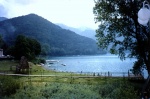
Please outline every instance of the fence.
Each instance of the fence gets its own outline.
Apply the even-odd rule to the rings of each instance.
[[[128,77],[129,75],[129,73],[127,72],[111,72],[107,71],[109,72],[72,72],[72,73],[84,75],[93,76],[106,77]]]
[[[45,71],[40,71],[42,72],[37,75],[22,74],[12,74],[11,71],[0,71],[0,75],[5,75],[20,76],[32,76],[39,77],[37,76],[50,77],[57,77],[55,76],[59,77],[57,76],[62,77],[71,77],[69,76],[74,77],[85,77],[83,78],[90,77],[113,77],[128,78],[143,79],[145,78],[141,75],[134,75],[133,73],[127,72],[108,72],[110,71],[106,72],[81,72],[83,71],[79,72],[67,72],[68,75],[60,75],[56,73],[58,72],[53,73],[55,74],[49,74],[47,75],[43,72]]]

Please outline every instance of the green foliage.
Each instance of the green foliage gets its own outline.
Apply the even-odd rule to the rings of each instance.
[[[96,34],[98,41],[98,45],[102,48],[110,50],[111,53],[114,54],[118,54],[119,56],[122,60],[125,59],[126,55],[128,57],[136,57],[138,61],[141,60],[143,61],[142,64],[141,64],[137,66],[143,67],[143,65],[146,65],[146,68],[150,74],[150,63],[149,65],[150,57],[150,52],[149,43],[150,45],[149,27],[145,27],[138,24],[137,19],[138,19],[137,15],[138,11],[141,7],[143,1],[141,0],[138,1],[134,0],[96,0],[94,9],[93,11],[95,15],[95,19],[99,24],[99,29],[97,29],[97,34]]]
[[[42,63],[45,64],[46,62],[46,60],[45,59],[37,58],[32,61],[34,64],[38,64]]]
[[[24,56],[28,58],[26,59],[33,60],[31,59],[35,59],[36,56],[40,54],[41,50],[41,48],[40,43],[35,40],[36,39],[31,39],[26,37],[22,35],[18,35],[20,36],[17,36],[15,44],[15,46],[14,50],[15,54],[14,53],[15,58],[20,59],[21,56]]]
[[[15,66],[19,64],[18,63],[17,61],[7,60],[2,60],[4,61],[0,61],[0,71],[3,71],[1,72],[6,71],[8,72],[10,70],[10,66]],[[13,70],[17,69],[14,67]]]
[[[0,48],[2,45],[3,40],[1,34],[0,36]]]
[[[7,50],[7,46],[1,35],[0,36],[0,49],[3,49],[4,51],[4,55],[5,53],[6,48]]]
[[[0,96],[9,96],[16,93],[16,91],[20,88],[20,84],[19,80],[16,80],[12,77],[8,76],[0,76]]]
[[[100,86],[98,90],[99,92],[102,96],[102,98],[115,99],[139,99],[138,92],[135,91],[134,87],[129,84],[131,83],[129,83],[125,81],[126,82],[120,81],[116,81],[118,82],[110,82],[102,86]]]
[[[79,99],[139,99],[137,91],[134,90],[134,87],[131,86],[130,83],[122,81],[112,81],[114,82],[109,81],[103,84],[95,84],[91,85],[87,84],[77,84],[59,83],[48,83],[48,82],[43,85],[37,87],[33,85],[28,86],[24,86],[24,88],[23,89],[18,91],[18,92],[12,97],[16,99],[27,97],[25,98],[39,99],[43,98],[44,99],[68,99],[72,98]]]
[[[41,55],[44,55],[45,56],[50,54],[51,53],[50,49],[50,45],[46,43],[47,44],[42,44],[41,47]]]

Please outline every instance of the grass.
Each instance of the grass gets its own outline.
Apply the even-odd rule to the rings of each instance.
[[[37,77],[24,77],[12,76],[12,78],[19,82],[20,82],[20,88],[19,90],[18,88],[16,93],[8,96],[4,96],[8,99],[56,99],[71,99],[69,98],[78,99],[137,99],[139,98],[138,93],[139,95],[137,86],[140,86],[140,84],[136,83],[129,82],[127,78],[87,78],[80,78],[76,76],[83,76],[85,75],[62,72],[58,72],[50,70],[48,70],[39,65],[36,65],[32,63],[28,63],[30,64],[31,71],[31,75],[41,75],[41,76]],[[15,65],[19,64],[15,61],[0,61],[0,70],[6,71],[9,70],[11,65]],[[46,77],[42,76],[42,75],[55,75],[52,77]],[[72,77],[75,76],[77,77]]]
[[[2,60],[4,61],[0,61],[0,71],[9,71],[11,66],[15,66],[18,65],[18,62],[16,61],[11,60],[13,61]]]
[[[7,99],[11,98],[18,99],[22,98],[20,99],[71,99],[69,98],[78,99],[139,99],[137,91],[135,91],[133,86],[130,86],[128,81],[127,80],[111,79],[103,80],[105,79],[100,80],[96,79],[96,81],[100,81],[99,83],[94,83],[93,79],[92,79],[89,81],[84,81],[88,79],[79,79],[80,82],[83,81],[82,83],[78,83],[73,81],[73,83],[70,83],[68,78],[68,81],[65,82],[61,82],[61,80],[48,82],[38,82],[40,81],[34,82],[30,82],[30,79],[29,82],[23,82],[22,87],[17,91],[15,95],[12,95]],[[54,80],[53,78],[52,80]]]

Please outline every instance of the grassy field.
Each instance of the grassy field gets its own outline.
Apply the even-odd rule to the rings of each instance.
[[[40,75],[42,76],[37,77],[33,77],[27,76],[28,77],[10,76],[5,76],[1,75],[0,78],[0,95],[2,99],[4,98],[9,99],[139,99],[139,91],[141,84],[136,82],[131,82],[126,78],[104,78],[106,77],[100,78],[102,77],[94,78],[80,78],[76,76],[81,76],[81,74],[75,74],[62,72],[58,72],[44,69],[44,68],[39,65],[36,65],[32,63],[30,63],[31,72],[31,75]],[[11,65],[15,65],[19,64],[15,61],[0,61],[0,70],[7,71],[9,70]],[[45,77],[43,75],[55,75],[51,77]],[[6,88],[6,86],[8,87],[10,88]],[[72,77],[75,76],[77,77]]]
[[[18,65],[18,62],[16,61],[11,60],[13,61],[2,60],[4,61],[0,61],[0,71],[9,71],[11,66],[15,66]]]

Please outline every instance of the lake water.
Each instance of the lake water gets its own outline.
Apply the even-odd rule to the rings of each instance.
[[[74,56],[58,57],[52,57],[47,60],[55,60],[58,62],[53,62],[54,64],[47,63],[46,68],[53,70],[59,71],[72,72],[109,72],[107,71],[112,72],[128,72],[129,69],[132,69],[133,64],[136,59],[131,59],[127,58],[126,60],[122,61],[117,57],[119,56],[107,55],[101,55],[97,56]]]

